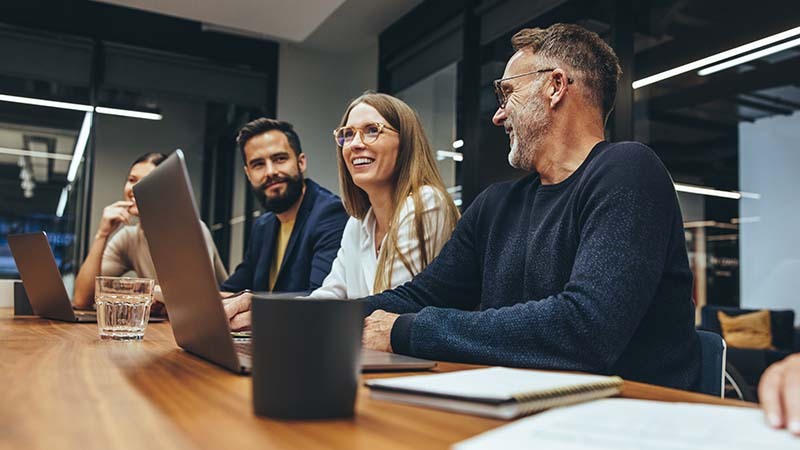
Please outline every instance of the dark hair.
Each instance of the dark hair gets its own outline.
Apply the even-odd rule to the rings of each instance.
[[[294,151],[297,157],[301,154],[302,150],[299,137],[294,130],[293,125],[287,122],[274,119],[264,118],[258,118],[246,124],[240,128],[236,141],[246,165],[245,144],[254,137],[273,130],[281,131],[287,138],[289,145]]]
[[[595,33],[577,25],[557,23],[547,28],[528,28],[520,30],[510,39],[515,50],[530,48],[538,56],[553,63],[564,63],[579,72],[588,90],[589,100],[601,109],[605,121],[614,107],[618,81],[622,73],[618,58],[612,48]]]
[[[155,166],[157,166],[165,160],[167,156],[161,153],[157,152],[148,152],[138,157],[130,166],[129,171],[137,164],[145,162],[153,164]]]

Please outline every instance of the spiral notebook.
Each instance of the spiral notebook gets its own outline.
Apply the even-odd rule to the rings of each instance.
[[[502,419],[510,419],[548,409],[616,395],[620,392],[623,382],[621,378],[613,376],[588,375],[493,367],[448,373],[369,380],[366,384],[371,388],[371,398]]]

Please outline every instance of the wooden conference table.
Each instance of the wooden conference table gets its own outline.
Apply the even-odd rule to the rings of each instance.
[[[283,421],[260,418],[252,413],[250,377],[233,374],[190,355],[176,346],[168,323],[149,324],[143,342],[99,341],[96,324],[73,324],[34,318],[13,318],[10,309],[0,309],[0,448],[85,449],[146,448],[150,449],[349,448],[389,449],[394,448],[446,448],[454,443],[509,422],[371,400],[366,387],[359,388],[355,418],[348,420],[306,421]],[[626,381],[622,397],[670,401],[683,401],[748,406],[746,403]],[[441,363],[435,371],[442,372],[474,367],[461,364]],[[364,374],[364,379],[398,374]]]

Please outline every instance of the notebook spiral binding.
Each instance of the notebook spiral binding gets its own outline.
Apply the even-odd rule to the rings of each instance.
[[[623,380],[619,377],[615,376],[608,380],[574,387],[553,389],[537,392],[527,393],[514,395],[513,397],[519,404],[519,412],[523,415],[529,415],[541,411],[555,407],[565,406],[601,398],[612,396],[619,393],[623,384]]]

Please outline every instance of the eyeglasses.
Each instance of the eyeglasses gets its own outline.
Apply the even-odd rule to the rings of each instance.
[[[360,128],[349,126],[337,128],[333,133],[336,143],[340,147],[344,147],[351,144],[357,133],[361,135],[361,141],[365,144],[370,144],[375,142],[384,129],[399,132],[390,126],[379,122],[374,123],[368,124],[362,128]]]
[[[512,92],[510,91],[506,92],[502,87],[502,83],[505,81],[533,74],[551,72],[557,69],[553,68],[549,68],[547,69],[541,69],[505,78],[494,80],[493,83],[495,92],[500,108],[505,108],[508,98]],[[571,78],[567,78],[568,84],[573,84],[574,80]]]

